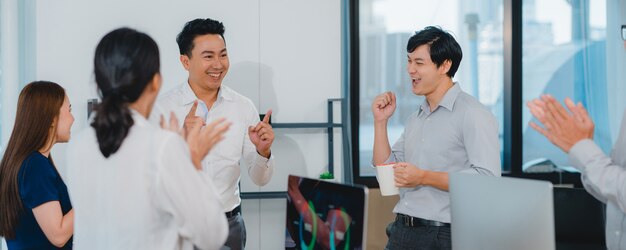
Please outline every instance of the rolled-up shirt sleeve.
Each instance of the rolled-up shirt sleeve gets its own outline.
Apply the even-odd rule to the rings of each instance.
[[[404,162],[405,160],[404,153],[405,145],[405,131],[403,131],[401,135],[397,141],[394,144],[391,149],[391,153],[387,160],[383,163],[387,164],[397,162]]]
[[[604,153],[592,140],[586,139],[575,144],[570,150],[568,155],[570,163],[575,167],[581,171],[582,180],[587,190],[595,197],[604,202],[611,202],[617,205],[622,212],[626,213],[626,169],[614,163],[611,158]]]
[[[476,112],[470,112],[466,113],[463,122],[463,139],[469,163],[469,167],[460,171],[461,173],[476,174],[495,176],[501,176],[501,166],[498,127],[497,122],[492,114],[487,109],[475,109]]]
[[[260,121],[256,108],[251,104],[251,112],[248,113],[247,118],[247,126],[244,134],[243,151],[243,155],[248,171],[249,176],[256,185],[260,186],[264,186],[270,181],[273,174],[275,162],[274,157],[274,153],[273,151],[268,159],[258,154],[256,147],[251,141],[247,130],[249,126],[256,126]]]

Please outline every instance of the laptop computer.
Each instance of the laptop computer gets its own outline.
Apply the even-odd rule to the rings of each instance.
[[[367,196],[368,192],[367,187],[347,185],[290,175],[288,179],[288,192],[287,205],[285,249],[365,249],[366,235]]]
[[[514,250],[555,250],[554,209],[552,184],[549,182],[514,178],[459,174],[450,174],[451,215],[451,233],[453,249],[476,250],[499,250],[503,249]]]

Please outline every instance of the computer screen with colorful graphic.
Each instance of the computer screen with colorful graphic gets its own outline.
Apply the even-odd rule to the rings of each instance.
[[[357,249],[365,249],[366,227],[367,191],[366,187],[346,185],[325,181],[290,175],[288,181],[287,216],[285,249],[307,249],[305,250],[324,249],[338,250]]]

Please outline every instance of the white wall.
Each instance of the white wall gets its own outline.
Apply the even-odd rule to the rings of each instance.
[[[57,82],[66,88],[72,104],[76,121],[72,130],[74,133],[86,127],[86,104],[88,99],[96,97],[92,62],[96,44],[104,34],[115,28],[126,26],[148,33],[159,43],[165,91],[186,80],[186,73],[178,61],[178,49],[174,39],[185,22],[195,18],[210,17],[222,21],[226,27],[226,38],[231,64],[225,83],[252,99],[261,113],[271,108],[274,112],[272,122],[326,122],[326,99],[341,97],[340,10],[341,0],[245,0],[215,1],[187,0],[182,1],[152,0],[125,1],[119,0],[89,1],[56,0],[52,1],[38,1],[36,7],[37,18],[36,67],[36,79],[45,79]],[[271,182],[260,188],[254,185],[244,170],[241,185],[243,192],[264,191],[285,191],[288,173],[316,177],[327,165],[327,136],[324,129],[275,129],[276,137],[273,148],[276,159],[276,170]],[[285,199],[271,199],[267,200],[244,200],[243,206],[248,232],[248,249],[283,249],[284,235]],[[341,179],[341,132],[335,129],[335,176]],[[56,145],[53,153],[58,166],[63,169],[66,154],[64,145]],[[340,121],[340,107],[336,105],[335,120]]]
[[[18,30],[18,3],[15,1],[3,1],[0,1],[0,30],[4,34],[0,34],[0,50],[1,54],[0,59],[0,83],[2,84],[0,94],[0,108],[1,112],[0,117],[1,128],[0,133],[0,152],[4,153],[3,149],[7,143],[11,133],[16,110],[17,97],[16,93],[20,93],[17,89],[18,75],[18,43],[17,28]]]

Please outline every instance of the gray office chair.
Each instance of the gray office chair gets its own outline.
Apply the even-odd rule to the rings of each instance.
[[[599,201],[581,188],[554,188],[555,233],[557,250],[606,250],[605,235],[605,204]]]

